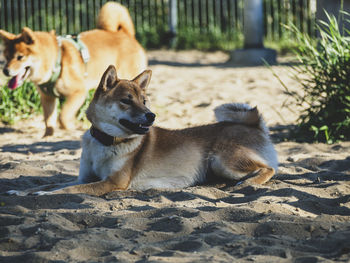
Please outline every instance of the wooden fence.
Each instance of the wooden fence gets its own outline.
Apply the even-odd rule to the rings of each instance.
[[[23,26],[27,26],[35,30],[47,31],[55,28],[58,34],[71,34],[87,30],[95,27],[96,18],[100,8],[106,1],[102,0],[0,0],[0,28],[18,34]],[[214,31],[226,35],[242,33],[244,0],[177,0],[178,16],[178,31],[190,30],[200,32],[204,34]],[[279,40],[285,32],[283,25],[291,21],[302,31],[313,35],[314,11],[311,4],[316,0],[264,0],[264,19],[265,35],[268,39]],[[169,0],[120,0],[122,4],[128,7],[138,33],[148,30],[159,31],[168,31]]]

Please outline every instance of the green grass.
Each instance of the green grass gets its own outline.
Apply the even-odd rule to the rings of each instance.
[[[292,100],[289,107],[297,106],[302,108],[299,119],[298,128],[294,136],[304,140],[332,143],[342,140],[350,140],[350,38],[342,34],[343,30],[338,27],[337,19],[333,16],[328,16],[329,22],[320,22],[318,29],[320,33],[320,39],[312,39],[307,35],[301,33],[295,26],[291,26],[290,30],[296,34],[298,45],[295,51],[301,66],[292,67],[291,70],[297,81],[301,84],[302,92],[298,93],[292,92],[282,83]]]
[[[22,119],[28,118],[34,114],[41,112],[40,100],[40,96],[33,84],[29,82],[25,82],[22,86],[14,90],[9,90],[6,86],[0,87],[0,121],[7,124],[12,124]]]
[[[25,82],[23,85],[14,90],[7,89],[7,86],[0,87],[0,121],[6,124],[13,124],[18,121],[32,117],[33,115],[42,113],[42,109],[40,101],[40,96],[34,84],[30,82]],[[80,109],[77,114],[77,120],[85,122],[83,123],[88,123],[88,120],[86,119],[85,112],[94,94],[94,90],[90,90],[84,103]],[[59,103],[58,110],[60,110],[61,103]],[[62,102],[65,100],[60,100],[58,101]]]
[[[296,39],[290,34],[284,34],[279,41],[269,39],[265,39],[264,43],[265,47],[273,49],[275,49],[279,55],[280,56],[292,55],[293,54],[293,50],[297,49],[298,45],[299,45]]]
[[[200,31],[200,29],[192,29],[180,28],[177,33],[175,42],[171,43],[171,36],[165,27],[151,28],[144,27],[142,32],[136,32],[136,37],[142,46],[148,49],[154,49],[167,48],[170,46],[175,49],[180,50],[196,49],[204,51],[220,50],[229,51],[242,46],[243,44],[243,37],[242,33],[222,33],[220,29],[214,27],[207,31]]]
[[[237,48],[241,48],[243,45],[243,35],[237,33],[235,34],[221,33],[220,30],[214,28],[207,32],[201,32],[198,30],[191,30],[191,29],[179,31],[176,39],[175,48],[181,50],[191,49],[195,49],[205,51],[211,51],[218,50],[227,51],[231,51]]]

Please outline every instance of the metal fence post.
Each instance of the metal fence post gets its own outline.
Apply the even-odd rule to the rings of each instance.
[[[170,47],[174,47],[176,43],[177,25],[177,0],[169,0],[169,17],[170,43]]]
[[[231,55],[231,59],[234,63],[239,64],[255,64],[253,65],[263,64],[265,60],[270,64],[276,63],[276,51],[271,49],[264,48],[263,41],[264,30],[263,17],[263,0],[244,0],[244,48],[233,51]]]
[[[243,27],[244,35],[244,48],[262,48],[263,46],[264,27],[263,22],[263,4],[261,0],[246,0],[244,4],[244,29]]]

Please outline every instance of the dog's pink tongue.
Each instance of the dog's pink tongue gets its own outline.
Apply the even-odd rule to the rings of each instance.
[[[12,78],[11,79],[8,83],[8,87],[12,90],[17,88],[19,79],[19,75],[16,76]]]

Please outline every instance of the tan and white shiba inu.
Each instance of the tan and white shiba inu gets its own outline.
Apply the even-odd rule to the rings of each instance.
[[[145,71],[132,80],[118,79],[115,66],[110,66],[104,74],[86,113],[92,125],[91,129],[84,134],[82,144],[83,149],[80,164],[80,172],[77,182],[51,192],[40,192],[36,194],[59,193],[84,193],[94,195],[101,195],[116,190],[160,188],[181,188],[204,182],[210,173],[234,180],[257,184],[262,184],[266,182],[274,175],[278,165],[276,153],[269,137],[268,131],[257,109],[244,104],[225,104],[215,109],[217,123],[179,130],[169,130],[152,126],[155,119],[155,114],[151,112],[146,94],[146,88],[150,82],[151,74],[150,69]]]
[[[68,129],[74,127],[74,117],[86,98],[87,90],[96,87],[105,69],[111,64],[115,66],[122,77],[129,79],[139,74],[146,69],[147,61],[145,52],[135,38],[134,26],[128,11],[125,7],[115,2],[108,2],[101,9],[98,19],[97,29],[84,32],[79,35],[79,45],[68,39],[57,38],[54,31],[50,32],[34,32],[25,26],[18,36],[0,29],[0,36],[4,42],[5,47],[4,54],[7,61],[3,71],[6,76],[11,77],[8,86],[13,89],[22,84],[25,79],[29,79],[39,86],[46,128],[45,136],[52,135],[57,121],[56,104],[56,96],[65,97],[65,102],[60,113],[59,121],[62,128]],[[84,47],[84,55],[76,45]]]

